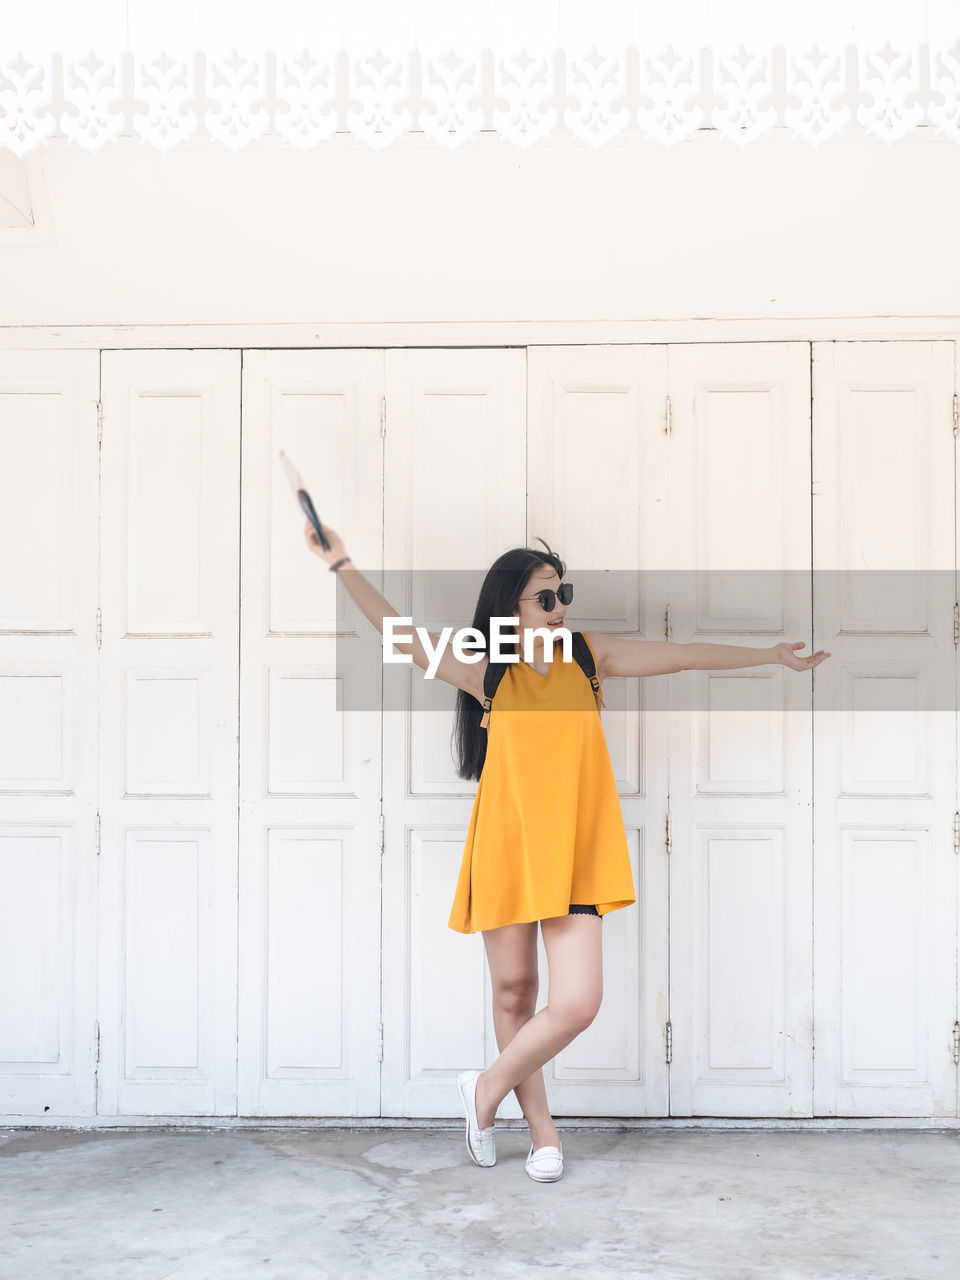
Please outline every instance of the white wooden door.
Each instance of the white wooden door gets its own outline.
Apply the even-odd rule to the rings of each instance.
[[[742,669],[685,671],[671,675],[670,772],[670,1115],[806,1116],[812,1111],[812,1025],[811,676],[766,664]],[[809,346],[805,343],[685,344],[669,347],[669,520],[671,639],[679,643],[713,643],[762,648],[803,639],[811,651]]]
[[[957,661],[953,633],[956,575],[955,437],[953,433],[954,343],[912,342],[814,343],[814,520],[816,643],[834,654],[816,673],[815,706],[816,1113],[821,1115],[956,1116],[957,1080],[953,1038],[956,1015],[957,858],[951,825],[957,806]]]
[[[568,561],[580,629],[759,646],[800,638],[835,655],[811,677],[773,666],[608,682],[603,717],[631,848],[638,904],[604,919],[605,1003],[595,1023],[546,1067],[556,1115],[956,1115],[958,861],[952,827],[958,806],[957,459],[951,412],[959,358],[952,342],[812,344],[794,343],[463,350],[18,352],[0,356],[0,546],[0,647],[0,1113],[8,1115],[459,1115],[454,1076],[497,1055],[482,939],[446,927],[476,785],[456,778],[449,744],[455,690],[411,667],[383,669],[381,637],[303,544],[302,520],[276,463],[287,449],[356,562],[398,610],[431,629],[467,622],[485,569],[503,549],[544,536]],[[103,403],[98,545],[97,396]],[[540,1008],[550,992],[542,940]],[[499,1115],[520,1116],[511,1095]]]
[[[411,664],[385,671],[384,757],[383,974],[384,1057],[382,1075],[382,1115],[441,1116],[458,1114],[455,1080],[459,1071],[490,1062],[497,1052],[490,1007],[489,982],[481,934],[461,935],[447,925],[476,786],[456,776],[450,741],[456,690]],[[510,546],[525,544],[526,469],[525,464],[525,355],[521,349],[453,350],[395,350],[386,352],[386,406],[383,557],[386,597],[398,613],[431,630],[469,625],[479,587],[489,563]],[[521,1114],[512,1097],[502,1110],[501,1115]]]
[[[96,1018],[97,448],[98,352],[0,352],[0,1113],[12,1117],[90,1116],[96,1112]]]
[[[957,969],[960,974],[960,342],[954,342],[954,385],[953,408],[954,456],[954,543],[955,549],[954,572],[954,668],[953,676],[954,696],[954,739],[953,746],[956,769],[954,781],[953,848],[958,861],[958,872],[955,880],[954,909],[957,926],[956,948],[957,952]],[[955,1078],[955,1114],[960,1116],[960,981],[955,1000],[952,1047],[954,1064],[958,1069]]]
[[[236,991],[240,369],[239,351],[105,351],[102,356],[103,422],[101,532],[102,613],[100,778],[102,837],[100,864],[100,1041],[99,1110],[106,1114],[228,1115],[236,1113]]]
[[[382,351],[244,351],[241,699],[240,1034],[240,1111],[248,1115],[379,1115],[380,935],[380,635],[355,607],[326,565],[305,547],[302,516],[277,459],[283,448],[304,476],[321,518],[340,535],[355,564],[376,583],[381,560],[381,418],[383,355]],[[370,675],[370,689],[336,697],[354,670]]]
[[[535,347],[529,351],[528,529],[531,540],[539,534],[562,555],[576,592],[566,622],[575,629],[662,640],[669,552],[667,537],[665,406],[666,348],[662,346]],[[551,1108],[556,1115],[663,1115],[667,1113],[668,897],[665,828],[667,781],[667,677],[605,680],[601,718],[611,755],[631,856],[637,903],[603,917],[604,994],[601,1009],[593,1023],[544,1068]],[[538,1009],[549,999],[548,965],[541,935],[538,946],[541,978]]]

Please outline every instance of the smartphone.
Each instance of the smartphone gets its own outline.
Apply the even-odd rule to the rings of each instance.
[[[329,550],[331,545],[317,514],[308,491],[305,487],[302,478],[283,450],[280,450],[280,458],[290,485],[296,496],[300,506],[310,522],[316,533],[321,545],[324,550]]]

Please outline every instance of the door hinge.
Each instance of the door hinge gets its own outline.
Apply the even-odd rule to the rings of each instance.
[[[953,613],[953,641],[955,646],[960,645],[960,603],[955,602]]]
[[[672,636],[672,629],[671,606],[668,602],[665,611],[665,637],[667,641],[670,641]]]
[[[384,816],[382,810],[379,817],[379,843],[380,851],[378,875],[378,882],[381,889],[383,881],[383,864],[385,844],[385,835]]]
[[[378,1061],[382,1063],[384,1058],[384,1027],[382,1022],[380,1022],[378,1030]]]
[[[669,1064],[672,1062],[672,1024],[670,1020],[667,1020],[666,1025],[666,1063]]]
[[[101,1032],[99,1020],[96,1020],[96,1054],[95,1067],[99,1068],[101,1053]]]
[[[955,854],[960,854],[960,811],[955,811],[953,818],[953,845]]]
[[[103,633],[102,618],[102,607],[98,607],[96,618],[96,640],[98,651],[102,646],[102,637]]]
[[[665,434],[669,437],[672,433],[672,401],[670,395],[667,395],[665,402]]]
[[[668,856],[672,853],[672,842],[671,819],[669,804],[666,811],[665,826],[665,837],[666,851]]]
[[[952,1059],[955,1065],[960,1065],[960,1022],[955,1021],[952,1028]]]
[[[98,857],[100,856],[102,848],[102,821],[100,812],[98,811],[96,815],[96,852]]]
[[[952,414],[953,433],[956,438],[960,432],[960,397],[955,393],[953,397]]]
[[[385,396],[381,398],[380,421],[380,431],[381,439],[385,438],[386,426],[386,400]]]
[[[103,435],[103,425],[104,413],[102,401],[97,401],[97,437],[98,445],[102,443]]]

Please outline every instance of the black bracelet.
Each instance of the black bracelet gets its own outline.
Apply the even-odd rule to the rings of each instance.
[[[345,556],[338,561],[334,564],[329,567],[331,571],[335,571],[339,569],[342,565],[350,560],[350,556]]]

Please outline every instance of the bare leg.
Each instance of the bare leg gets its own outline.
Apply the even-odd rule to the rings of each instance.
[[[484,941],[493,989],[493,1021],[499,1049],[503,1051],[523,1025],[534,1016],[539,985],[537,961],[537,921],[504,926],[483,932]],[[558,1135],[549,1111],[542,1069],[538,1068],[513,1088],[530,1130],[531,1138],[535,1147],[559,1143]]]
[[[582,913],[545,919],[540,922],[549,968],[548,1004],[522,1025],[492,1065],[479,1075],[476,1092],[477,1116],[481,1129],[492,1124],[498,1106],[507,1093],[544,1065],[593,1021],[602,1001],[602,923],[600,918]]]

